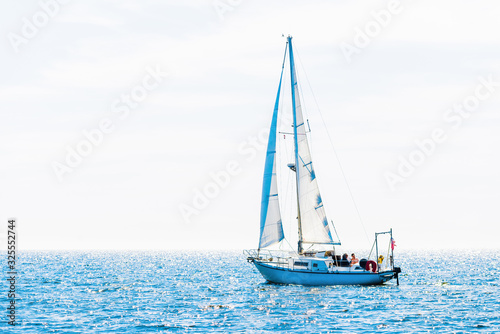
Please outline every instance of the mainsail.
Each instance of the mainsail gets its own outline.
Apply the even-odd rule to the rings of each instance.
[[[265,163],[264,175],[262,191],[259,249],[280,242],[284,237],[279,204],[277,179],[276,170],[276,149],[277,123],[279,104],[284,65],[284,59],[283,61],[278,90],[271,124]],[[286,56],[286,48],[285,50],[285,58]]]
[[[302,113],[294,61],[292,46],[292,39],[289,35],[288,41],[292,90],[293,121],[295,146],[295,164],[297,184],[298,215],[299,235],[299,253],[303,251],[302,243],[314,244],[333,244],[332,238],[321,196],[319,190],[314,169],[311,159],[311,155],[306,134],[306,129]]]

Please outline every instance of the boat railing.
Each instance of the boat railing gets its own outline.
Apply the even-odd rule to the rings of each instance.
[[[252,249],[248,250],[244,250],[243,252],[247,257],[247,261],[252,262],[256,260],[263,263],[267,263],[276,266],[280,268],[289,269],[294,269],[295,264],[293,254],[284,251],[274,250],[265,250]],[[393,263],[392,259],[385,259],[382,263],[377,261],[378,260],[368,257],[369,261],[377,263],[377,272],[388,271],[393,271]],[[335,270],[341,266],[332,262],[328,267],[330,271]],[[350,267],[354,270],[358,270],[359,265]],[[323,258],[317,258],[320,259],[325,259]],[[369,269],[363,268],[367,270]]]
[[[244,250],[243,252],[247,257],[247,261],[252,262],[255,260],[266,263],[271,263],[281,268],[290,268],[290,264],[289,260],[291,256],[288,252],[276,250],[262,250],[252,249],[250,250]]]

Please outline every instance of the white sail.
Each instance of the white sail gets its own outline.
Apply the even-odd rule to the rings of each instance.
[[[313,165],[311,159],[311,155],[306,134],[306,128],[302,113],[292,48],[291,39],[289,36],[290,69],[292,80],[292,103],[294,107],[294,116],[296,155],[297,190],[299,219],[299,243],[318,244],[333,244],[331,233],[320,193]],[[299,252],[301,247],[299,244]]]
[[[282,240],[284,237],[280,212],[278,192],[277,186],[276,171],[275,157],[272,158],[272,168],[271,172],[268,176],[270,179],[268,185],[269,192],[266,195],[264,192],[267,191],[263,189],[263,194],[261,209],[261,219],[261,233],[259,245],[259,248],[267,247]],[[267,187],[265,183],[263,187]]]
[[[283,63],[277,95],[270,130],[267,149],[262,190],[261,213],[261,222],[259,248],[267,247],[280,241],[284,238],[279,202],[276,169],[276,148],[277,126],[278,111],[284,63]]]

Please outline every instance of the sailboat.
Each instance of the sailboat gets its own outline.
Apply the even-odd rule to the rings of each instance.
[[[263,180],[260,222],[260,237],[258,249],[244,251],[248,262],[252,263],[268,282],[283,284],[318,285],[368,285],[381,284],[395,278],[399,284],[398,275],[402,270],[394,265],[394,241],[391,231],[375,233],[374,243],[368,259],[350,262],[345,255],[337,254],[335,246],[340,246],[341,242],[333,240],[323,201],[321,197],[309,147],[306,124],[304,120],[299,94],[292,44],[292,37],[288,35],[268,141]],[[285,239],[279,198],[284,195],[279,192],[277,172],[279,169],[277,156],[278,118],[283,76],[287,54],[289,59],[293,124],[293,131],[288,134],[293,136],[293,162],[288,164],[289,173],[294,173],[294,195],[296,202],[296,220],[298,232],[298,243],[296,251],[270,250],[272,246],[283,243]],[[390,240],[386,260],[379,252],[379,237]]]

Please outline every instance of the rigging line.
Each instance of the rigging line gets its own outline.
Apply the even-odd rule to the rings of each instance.
[[[331,220],[332,226],[336,235],[338,242],[341,243],[340,239],[336,230],[335,225],[334,226],[333,220]]]
[[[292,251],[295,255],[299,256],[298,252],[296,252],[292,246],[288,241],[286,238],[284,239],[292,250]]]
[[[376,239],[375,239],[369,254],[368,257],[369,260],[370,258],[376,243],[377,242]]]
[[[347,187],[351,200],[353,204],[359,220],[363,229],[365,236],[369,245],[370,241],[360,213],[348,182],[343,168],[334,146],[331,136],[329,132],[315,96],[314,92],[308,79],[307,73],[305,71],[303,67],[297,47],[295,47],[295,51],[296,51],[299,62],[305,75],[305,77],[314,100],[324,126],[332,148],[333,152],[338,164],[343,178]]]
[[[280,212],[287,213],[286,209],[290,205],[291,199],[291,194],[289,191],[291,184],[291,174],[287,172],[286,182],[281,182],[282,178],[277,178],[280,183],[280,189],[285,189],[284,194],[290,194],[289,196],[284,196],[283,198],[284,200],[282,204],[280,200]],[[278,173],[282,174],[282,165],[284,160],[289,161],[289,156],[288,147],[285,139],[280,137],[278,143],[280,146],[279,152],[284,152],[284,154],[277,154],[277,157],[279,160],[277,172]],[[281,92],[281,100],[279,112],[279,122],[280,128],[283,128],[283,124],[286,118],[284,115],[283,111],[285,108],[285,100],[284,98],[285,92],[284,88]],[[288,240],[291,236],[292,230],[292,225],[290,221],[289,217],[282,217],[282,221],[288,221],[288,224],[284,227],[288,227],[286,241],[292,250],[293,250]],[[284,85],[286,85],[286,78],[288,78],[288,66],[285,66],[284,79]]]
[[[308,115],[307,104],[305,100],[305,96],[302,89],[302,85],[300,84],[299,83],[299,73],[300,72],[296,71],[296,80],[299,92],[299,100],[301,97],[301,102],[300,106],[302,111],[303,117],[307,123],[309,130],[309,131],[306,130],[304,124],[304,135],[309,138],[308,139],[310,144],[311,149],[313,146],[313,139],[309,124]],[[305,73],[305,71],[299,55],[298,52],[297,47],[295,47],[297,54],[300,66],[301,67],[303,72]],[[310,156],[312,161],[312,150],[310,150]],[[309,134],[309,136],[306,135]]]
[[[278,110],[277,116],[279,117],[277,121],[281,122],[281,118],[283,106],[283,96],[285,89],[279,91]],[[275,153],[274,162],[275,166],[274,167],[276,175],[277,181],[277,187],[276,191],[279,193],[280,189],[278,183],[281,183],[277,177],[278,171],[276,164],[280,163],[281,159],[279,154]],[[280,83],[280,85],[282,84],[281,80],[282,80],[285,69],[286,58],[288,50],[288,41],[285,46],[285,49],[282,64]],[[281,216],[283,203],[278,199],[278,207],[279,213],[281,220],[281,227],[283,235],[283,240],[284,238],[286,241],[285,232],[283,229],[283,217]],[[275,138],[277,147],[274,148],[277,153],[280,145],[280,141],[277,133]],[[279,128],[279,123],[277,123],[277,127]],[[286,197],[285,200],[286,202]]]
[[[281,99],[282,103],[280,104],[279,117],[279,127],[282,128],[284,104],[285,99],[284,98],[285,89],[283,89],[281,93]],[[278,167],[276,171],[278,174],[278,170],[279,171],[281,175],[281,166],[283,162],[283,157],[281,153],[278,153],[277,156],[279,159],[279,163]],[[288,197],[284,196],[284,202],[281,207],[279,212],[283,213],[284,212],[283,208],[286,207],[287,203],[287,198]],[[281,152],[283,151],[282,147],[284,146],[280,135],[280,139],[278,142],[280,146],[280,150],[277,152]],[[286,80],[287,76],[286,72],[287,66],[285,66],[284,79],[284,88],[286,85]],[[280,183],[280,186],[283,187],[281,180],[281,177],[277,178]],[[288,191],[288,184],[286,187],[286,191]],[[284,192],[285,195],[288,192]],[[284,220],[282,217],[282,221]]]
[[[285,193],[283,206],[281,212],[288,214],[286,208],[288,208],[291,202],[290,194],[291,194],[290,190],[291,186],[291,175],[286,169],[286,176],[287,174],[286,180]],[[284,160],[286,164],[289,160],[289,156],[288,147],[285,138],[280,138],[280,144],[281,148],[280,152],[284,152],[284,155],[280,154],[280,173],[283,171]],[[291,229],[291,225],[289,217],[286,217],[288,224],[287,223],[288,230],[287,239],[290,238],[292,232]],[[293,247],[290,248],[293,249]],[[288,244],[288,239],[287,242]]]
[[[391,242],[389,242],[388,247],[386,259],[386,266],[387,268],[387,264],[390,263],[390,256]]]

